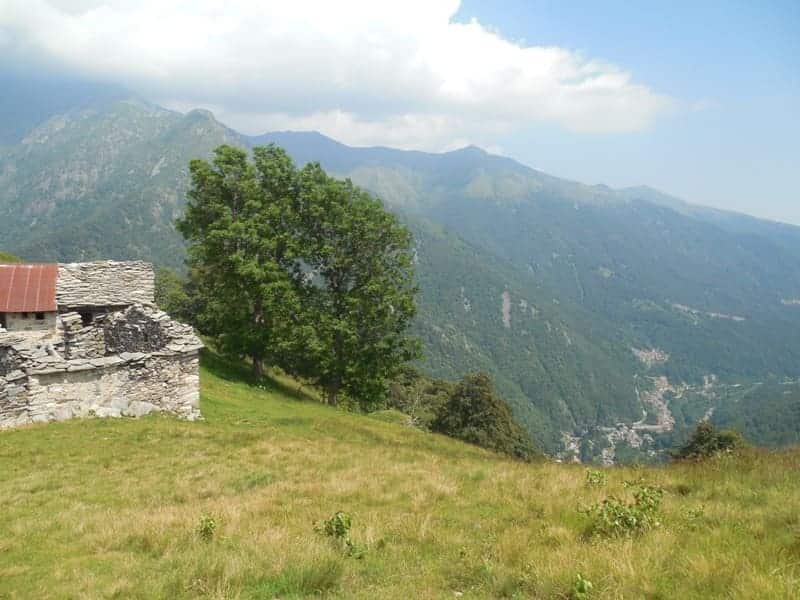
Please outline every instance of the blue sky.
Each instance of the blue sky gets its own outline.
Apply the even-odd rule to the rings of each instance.
[[[317,130],[350,145],[378,145],[443,152],[472,143],[512,157],[554,175],[617,187],[647,184],[689,201],[800,224],[800,0],[695,1],[395,0],[229,0],[0,0],[0,54],[17,67],[119,84],[146,98],[175,110],[210,109],[223,122],[249,135],[272,130]]]
[[[505,0],[486,2],[464,0],[456,19],[467,20],[473,17],[500,30],[503,35],[538,45],[557,45],[610,61],[632,72],[636,80],[679,100],[681,108],[640,131],[625,133],[569,133],[558,127],[537,124],[514,132],[498,143],[506,153],[545,171],[591,183],[600,181],[613,186],[648,184],[691,201],[800,224],[800,1],[742,1],[660,2]]]

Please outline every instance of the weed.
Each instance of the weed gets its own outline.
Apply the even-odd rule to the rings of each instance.
[[[332,539],[336,545],[343,549],[346,555],[353,558],[360,559],[364,557],[366,550],[363,546],[352,540],[349,534],[352,524],[352,519],[350,515],[341,511],[337,511],[334,515],[315,528],[316,531]]]
[[[648,485],[639,482],[626,482],[625,488],[635,488],[633,492],[633,502],[626,502],[614,496],[608,498],[582,511],[592,519],[586,534],[604,537],[620,537],[638,534],[659,526],[658,514],[663,496],[663,488]]]
[[[606,475],[602,470],[597,470],[587,469],[586,474],[586,484],[589,486],[604,486],[606,482]]]
[[[197,533],[201,540],[205,542],[209,542],[213,539],[217,526],[216,520],[212,517],[204,514],[200,519],[196,528]]]
[[[575,578],[571,592],[571,597],[575,600],[584,600],[588,598],[593,588],[592,582],[588,579],[584,578],[582,574],[578,573]]]

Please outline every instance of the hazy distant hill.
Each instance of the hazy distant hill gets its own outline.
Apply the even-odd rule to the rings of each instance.
[[[427,370],[451,378],[476,368],[491,371],[522,421],[549,450],[557,450],[564,440],[588,457],[604,454],[631,456],[669,444],[684,428],[705,415],[724,424],[736,422],[767,444],[799,441],[800,399],[797,386],[783,380],[800,378],[800,228],[692,206],[648,188],[617,190],[565,181],[472,147],[439,155],[382,148],[351,148],[315,133],[274,133],[247,139],[217,122],[209,112],[197,111],[182,115],[136,100],[102,102],[52,118],[0,153],[0,247],[30,259],[146,258],[180,267],[184,247],[171,224],[183,208],[189,158],[206,155],[221,142],[245,145],[274,142],[286,147],[299,163],[317,159],[327,169],[372,190],[407,221],[415,234],[422,292],[417,330],[427,346]]]

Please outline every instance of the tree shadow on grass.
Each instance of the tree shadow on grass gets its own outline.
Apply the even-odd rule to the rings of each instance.
[[[215,376],[223,380],[245,384],[271,392],[275,392],[297,401],[319,403],[319,399],[309,390],[304,390],[302,384],[298,382],[289,383],[281,380],[272,374],[268,374],[259,379],[254,376],[249,364],[243,361],[224,356],[212,348],[206,347],[201,352],[201,363],[206,370]]]

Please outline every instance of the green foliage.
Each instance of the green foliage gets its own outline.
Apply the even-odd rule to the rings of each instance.
[[[652,528],[660,526],[658,516],[664,492],[663,488],[648,485],[642,482],[625,483],[627,488],[634,488],[632,502],[626,502],[616,497],[612,496],[584,510],[591,520],[587,530],[589,536],[597,535],[603,537],[620,537],[640,534]]]
[[[256,377],[263,375],[265,362],[276,363],[292,345],[296,315],[299,311],[298,296],[292,278],[296,252],[292,227],[290,206],[295,182],[295,167],[285,152],[273,147],[256,149],[254,163],[249,162],[245,151],[229,146],[216,148],[213,164],[199,159],[192,160],[189,167],[192,180],[186,214],[177,226],[189,243],[189,262],[195,273],[202,310],[197,319],[201,329],[215,336],[221,350],[232,355],[249,357]]]
[[[586,474],[586,484],[589,486],[605,486],[607,478],[605,473],[603,471],[595,469],[587,469]]]
[[[341,547],[347,556],[359,559],[363,558],[366,552],[364,548],[352,540],[350,536],[350,530],[352,526],[352,517],[348,514],[341,511],[337,511],[331,517],[315,528],[320,533],[332,539],[337,546]]]
[[[697,426],[694,432],[683,446],[673,453],[674,457],[679,459],[700,460],[712,457],[722,453],[729,453],[745,445],[745,441],[739,432],[725,430],[719,431],[708,421],[702,421]]]
[[[508,406],[493,390],[490,377],[484,373],[467,374],[462,381],[457,384],[447,400],[441,407],[431,426],[431,430],[524,460],[532,460],[537,454],[529,437],[517,424]]]
[[[298,170],[285,152],[274,146],[255,148],[252,163],[244,151],[228,146],[217,148],[213,165],[198,159],[190,163],[192,182],[185,217],[177,225],[189,242],[189,259],[196,288],[197,323],[204,332],[214,335],[224,353],[250,357],[256,376],[262,376],[265,363],[278,365],[323,387],[329,404],[337,404],[342,394],[363,409],[374,408],[385,398],[389,381],[405,363],[417,356],[417,346],[405,332],[415,312],[413,272],[410,252],[411,234],[376,200],[347,181],[332,179],[315,163]]]
[[[575,600],[585,600],[589,598],[594,586],[591,581],[582,576],[579,572],[576,576],[571,593],[571,597]]]
[[[165,267],[161,267],[156,271],[155,278],[155,302],[158,307],[172,316],[180,320],[187,321],[193,321],[190,299],[186,289],[186,282],[173,270]]]
[[[299,172],[297,183],[299,190],[295,207],[298,220],[299,258],[309,276],[301,279],[303,284],[301,294],[306,320],[298,335],[303,339],[302,354],[293,367],[324,388],[329,404],[338,404],[340,393],[356,401],[363,408],[374,408],[387,394],[389,382],[405,363],[419,356],[419,346],[405,333],[416,311],[415,298],[417,290],[414,279],[410,232],[374,198],[351,183],[330,178],[317,163],[311,163]]]
[[[301,564],[290,564],[276,576],[264,578],[254,587],[258,597],[269,598],[281,598],[308,597],[318,595],[325,595],[333,591],[340,583],[343,573],[342,563],[338,560],[328,558]]]
[[[323,522],[318,528],[321,533],[338,541],[344,540],[349,534],[352,524],[352,519],[350,515],[341,511],[337,511],[328,519]]]
[[[23,262],[21,259],[9,253],[4,252],[0,250],[0,263],[19,263]]]
[[[414,367],[406,366],[396,378],[392,381],[387,399],[387,405],[400,411],[410,417],[414,425],[429,430],[454,390],[455,384],[426,376]]]
[[[203,515],[198,522],[196,529],[198,536],[205,542],[209,542],[213,539],[217,526],[216,520],[212,517],[207,515]]]

